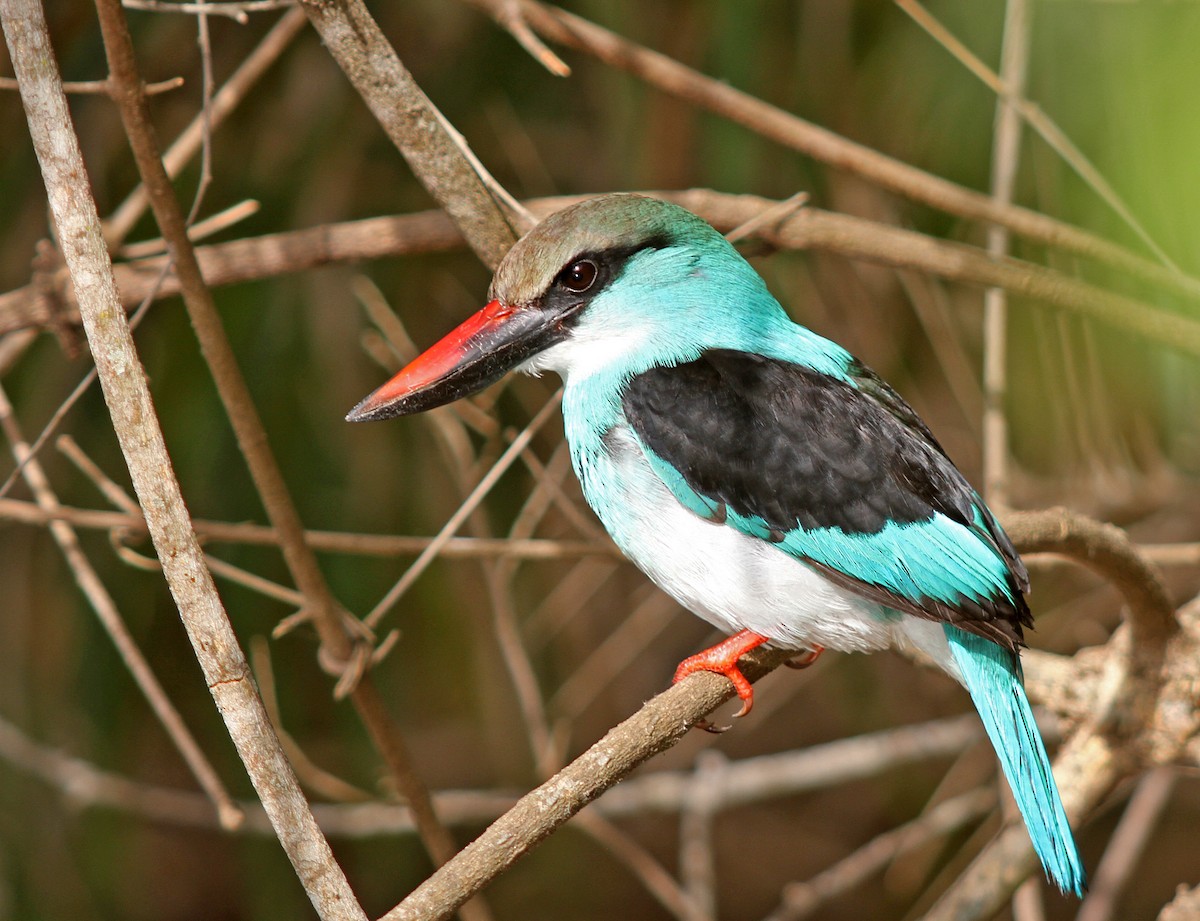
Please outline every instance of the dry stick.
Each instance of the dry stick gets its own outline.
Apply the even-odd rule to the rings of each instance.
[[[1028,209],[996,202],[992,198],[921,170],[842,137],[696,71],[666,56],[641,46],[570,13],[529,0],[520,0],[524,22],[544,37],[593,56],[611,66],[630,73],[657,88],[745,126],[751,131],[827,164],[862,177],[907,198],[965,218],[1001,224],[1020,236],[1118,267],[1193,299],[1200,298],[1200,280],[1181,275],[1086,231]],[[465,0],[495,18],[511,0]]]
[[[525,210],[488,173],[461,138],[414,81],[361,0],[302,0],[303,8],[333,56],[423,185],[452,219],[483,263],[493,270],[512,243],[534,223]]]
[[[483,538],[453,537],[439,551],[443,558],[468,559],[511,556],[527,560],[554,560],[593,556],[625,559],[610,541],[569,541],[544,538],[510,541],[506,538]],[[140,509],[136,514],[61,506],[52,511],[23,500],[0,498],[0,519],[41,526],[60,520],[82,528],[131,532],[135,535],[146,534],[147,528]],[[362,555],[391,556],[419,555],[435,538],[306,530],[306,540],[314,550]],[[281,539],[274,528],[258,525],[193,519],[196,534],[212,543],[241,543],[255,545],[278,545]],[[1159,549],[1179,565],[1200,565],[1200,545],[1165,545]]]
[[[280,536],[283,555],[290,572],[305,600],[328,662],[342,668],[359,652],[343,624],[341,609],[334,600],[313,553],[305,541],[302,524],[267,441],[266,435],[187,236],[184,218],[161,159],[136,64],[132,44],[119,0],[96,0],[102,34],[121,118],[158,224],[175,264],[189,316],[264,508]],[[364,679],[353,693],[354,706],[387,763],[401,793],[414,811],[424,843],[435,863],[445,860],[455,849],[453,839],[437,819],[424,784],[415,774],[407,749],[372,683]]]
[[[934,239],[917,233],[807,207],[762,232],[763,238],[777,247],[820,249],[893,267],[917,268],[941,277],[974,285],[1002,287],[1013,294],[1039,300],[1135,333],[1172,348],[1200,355],[1200,323],[1132,298],[1124,297],[1038,265],[1011,258],[997,259],[967,245]],[[463,239],[443,212],[427,212],[411,215],[368,219],[196,248],[205,278],[214,286],[264,278],[337,262],[441,251],[460,246]],[[70,290],[58,290],[53,303],[44,290],[29,286],[0,295],[0,333],[75,318]],[[721,229],[734,227],[779,203],[754,196],[694,190],[653,193],[691,209]],[[163,266],[161,258],[117,266],[117,278],[125,304],[135,305],[154,289],[152,282]],[[529,203],[534,212],[544,215],[581,199],[574,196],[540,199]],[[179,279],[170,275],[157,293],[158,298],[180,293]]]
[[[65,93],[72,94],[107,95],[110,91],[110,84],[105,80],[97,81],[64,81],[62,85]],[[157,95],[183,86],[185,81],[181,76],[146,85],[146,91],[148,95]],[[13,90],[18,89],[18,83],[16,79],[7,77],[0,77],[0,90]]]
[[[75,531],[64,520],[51,521],[49,528],[77,582],[115,646],[123,662],[195,778],[215,806],[221,826],[227,830],[235,830],[243,819],[242,811],[233,803],[220,778],[162,687],[123,620],[116,604],[81,548]],[[52,513],[58,508],[58,500],[40,463],[31,458],[29,445],[25,442],[4,388],[0,385],[0,422],[18,462],[23,468],[23,475],[41,508]]]
[[[159,12],[227,16],[241,24],[249,22],[248,13],[277,10],[294,5],[295,0],[238,0],[231,2],[180,2],[173,0],[122,0],[124,6],[131,9]]]
[[[115,430],[170,587],[209,688],[279,838],[320,917],[338,921],[359,921],[365,917],[311,814],[250,679],[248,667],[205,566],[162,437],[146,381],[113,281],[110,263],[48,35],[42,10],[36,0],[0,0],[0,16],[62,249],[80,301],[83,322]]]
[[[781,755],[762,756],[729,762],[717,805],[721,810],[841,785],[849,780],[868,778],[911,762],[954,757],[983,737],[977,717],[972,714],[817,745]],[[134,781],[29,739],[18,729],[0,717],[0,758],[72,799],[74,808],[108,808],[149,821],[211,829],[218,827],[209,800],[201,794]],[[693,778],[690,772],[667,772],[664,785],[656,772],[629,780],[593,804],[591,810],[610,819],[645,817],[649,812],[677,813],[686,808]],[[374,801],[349,805],[316,804],[311,808],[321,828],[330,836],[357,838],[411,834],[417,831],[409,809],[397,803]],[[451,823],[476,826],[496,819],[515,804],[517,797],[504,791],[448,790],[437,793],[438,809]],[[246,816],[240,834],[274,834],[261,805],[251,800],[236,803]],[[338,798],[351,792],[339,784]],[[767,758],[766,771],[758,763]]]
[[[1008,506],[1008,422],[1005,410],[1007,390],[1007,299],[1003,288],[991,287],[984,292],[983,354],[983,493],[988,502],[1000,507]],[[1002,97],[997,100],[992,156],[991,196],[1000,204],[1012,204],[1020,152],[1021,122],[1017,109]],[[1028,68],[1031,9],[1028,0],[1007,0],[1000,72],[1012,95],[1019,96],[1024,93]],[[987,228],[987,252],[996,258],[1006,255],[1009,248],[1009,228],[993,224]]]
[[[693,675],[647,702],[639,711],[613,729],[559,773],[526,796],[384,917],[384,921],[445,918],[464,901],[497,877],[573,815],[647,759],[675,745],[692,725],[734,695],[731,685],[722,676],[708,673]],[[752,682],[787,659],[790,653],[781,650],[755,651],[741,660],[744,673]]]

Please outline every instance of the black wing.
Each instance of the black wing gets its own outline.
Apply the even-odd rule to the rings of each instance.
[[[1022,594],[1028,588],[1027,575],[1007,537],[918,416],[889,386],[862,365],[852,366],[850,383],[789,362],[731,350],[708,350],[696,361],[672,367],[652,369],[633,378],[623,396],[623,408],[630,425],[647,449],[680,474],[689,489],[713,503],[722,503],[743,521],[762,523],[759,535],[776,542],[840,584],[889,607],[958,625],[1014,649],[1021,641],[1021,627],[1031,622]],[[889,524],[910,525],[901,542]],[[981,565],[992,570],[991,575],[975,572]],[[936,560],[947,550],[944,568]]]

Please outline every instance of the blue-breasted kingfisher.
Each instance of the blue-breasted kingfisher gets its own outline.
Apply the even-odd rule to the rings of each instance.
[[[753,267],[710,225],[682,207],[639,195],[613,194],[584,201],[546,218],[512,247],[494,273],[488,304],[355,407],[348,420],[374,420],[423,411],[475,393],[515,368],[532,374],[553,369],[564,381],[562,408],[570,455],[586,500],[624,554],[679,603],[731,637],[680,664],[675,681],[697,670],[717,671],[731,679],[748,712],[754,693],[737,666],[738,656],[763,643],[786,648],[867,652],[888,648],[919,650],[966,687],[978,711],[1047,875],[1065,892],[1082,893],[1085,873],[1023,685],[1019,657],[1024,628],[1031,626],[1028,573],[1000,525],[912,408],[884,381],[840,346],[791,321]]]

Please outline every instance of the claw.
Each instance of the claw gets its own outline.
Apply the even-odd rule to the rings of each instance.
[[[674,675],[673,684],[698,671],[710,671],[723,675],[732,682],[743,706],[734,717],[743,717],[751,711],[753,704],[753,688],[737,666],[737,660],[745,653],[767,642],[767,638],[744,629],[737,634],[681,662]],[[704,720],[695,725],[708,731],[724,731],[730,727],[719,728]]]
[[[786,667],[798,670],[806,669],[816,662],[826,648],[818,644],[814,644],[812,648],[810,649],[802,656],[787,660],[783,663]]]

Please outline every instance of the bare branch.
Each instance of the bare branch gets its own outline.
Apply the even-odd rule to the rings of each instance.
[[[1123,296],[1034,264],[1015,259],[990,257],[976,248],[865,220],[806,207],[762,231],[761,237],[778,248],[823,250],[888,266],[920,269],[947,279],[975,285],[1000,287],[1012,294],[1037,300],[1136,334],[1173,349],[1200,355],[1200,322],[1129,297]],[[462,237],[440,211],[407,216],[376,218],[231,242],[196,249],[204,275],[213,286],[251,280],[336,262],[445,250],[461,245]],[[732,229],[779,203],[749,195],[729,195],[700,189],[681,192],[651,193],[686,206],[721,229]],[[0,333],[33,325],[47,325],[59,318],[73,319],[74,307],[67,289],[51,300],[44,291],[29,286],[0,296]],[[117,279],[127,304],[136,303],[153,289],[152,280],[162,267],[162,260],[154,259],[117,267]],[[545,215],[580,200],[581,196],[542,199],[529,203],[536,214]],[[179,294],[179,280],[170,276],[157,296]]]
[[[439,553],[442,558],[468,559],[509,556],[526,560],[552,560],[594,556],[621,558],[620,553],[611,542],[562,541],[549,539],[524,539],[454,537],[443,543]],[[82,528],[123,531],[138,535],[148,533],[141,511],[135,514],[59,506],[53,510],[40,509],[33,503],[0,497],[0,518],[32,525],[44,526],[57,519]],[[314,550],[351,554],[381,556],[416,556],[425,551],[436,538],[306,530],[306,540]],[[274,528],[258,525],[193,519],[196,533],[208,542],[242,543],[256,545],[278,545],[281,539]],[[1200,548],[1195,548],[1193,555],[1200,554]],[[1163,549],[1174,552],[1173,545]]]
[[[0,15],[66,263],[74,281],[85,328],[107,404],[142,507],[150,510],[147,521],[170,587],[210,689],[279,838],[320,917],[356,921],[365,918],[313,818],[270,725],[189,523],[185,505],[168,457],[141,366],[115,288],[99,222],[40,6],[35,0],[0,0]]]
[[[1007,392],[1007,372],[1008,308],[1006,294],[1002,288],[991,287],[984,292],[983,427],[983,495],[995,508],[1008,506],[1008,422],[1004,404]],[[1020,149],[1021,125],[1016,110],[1000,98],[997,102],[992,152],[991,195],[1000,204],[1012,204]],[[1013,95],[1020,96],[1024,91],[1028,67],[1031,6],[1028,0],[1007,0],[1001,68]],[[999,258],[1008,254],[1009,230],[1001,225],[988,226],[987,252]]]
[[[552,778],[527,795],[454,858],[425,881],[399,905],[384,916],[385,921],[445,918],[466,899],[488,884],[582,808],[646,760],[676,744],[694,723],[734,695],[729,681],[712,673],[697,673],[655,697]],[[752,682],[790,657],[788,651],[772,650],[744,657],[743,671]]]
[[[1067,555],[1093,569],[1114,584],[1128,602],[1132,641],[1135,648],[1161,648],[1178,629],[1175,613],[1157,568],[1143,557],[1121,529],[1089,519],[1061,507],[1038,512],[1012,512],[1003,516],[1003,525],[1021,552],[1051,552]]]

